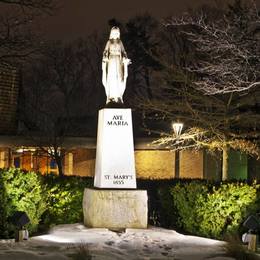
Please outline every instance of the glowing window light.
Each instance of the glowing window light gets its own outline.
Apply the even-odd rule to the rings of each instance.
[[[174,122],[172,125],[173,130],[176,136],[179,137],[181,134],[183,127],[184,124],[180,122]]]

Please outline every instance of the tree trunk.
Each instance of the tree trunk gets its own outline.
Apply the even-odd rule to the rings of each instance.
[[[59,176],[63,176],[63,171],[62,162],[60,158],[57,162],[58,170],[58,172]]]
[[[222,154],[222,180],[227,180],[228,178],[228,148],[226,145],[223,149]]]
[[[54,155],[56,163],[58,168],[58,172],[59,176],[63,176],[64,175],[63,172],[62,158],[61,155],[60,156],[56,150],[55,153],[55,157]]]

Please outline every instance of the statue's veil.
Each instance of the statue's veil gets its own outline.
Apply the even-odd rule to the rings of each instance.
[[[120,29],[117,27],[115,26],[111,28],[111,30],[110,34],[109,39],[112,39],[112,34],[115,32],[117,32],[119,35],[118,39],[120,39]]]

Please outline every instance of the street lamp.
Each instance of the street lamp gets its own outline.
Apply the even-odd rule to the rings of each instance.
[[[178,137],[182,134],[181,133],[183,128],[183,123],[179,122],[174,122],[173,124],[172,122],[172,127],[174,132],[177,138]]]
[[[175,152],[175,178],[179,178],[180,176],[180,157],[179,152],[177,149]],[[181,134],[183,127],[183,123],[182,123],[178,121],[177,122],[173,122],[172,125],[173,130],[176,137],[177,137],[178,139]]]

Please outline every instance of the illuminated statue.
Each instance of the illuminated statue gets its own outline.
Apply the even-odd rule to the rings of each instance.
[[[119,103],[123,103],[123,96],[126,86],[126,82],[128,74],[128,65],[130,64],[130,60],[128,59],[122,42],[120,39],[120,31],[118,27],[113,27],[111,30],[109,39],[107,43],[103,54],[102,67],[102,82],[105,88],[107,99],[106,103],[114,102]]]

